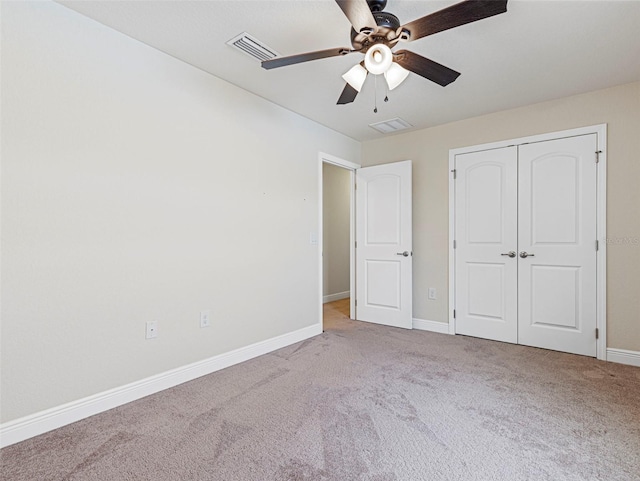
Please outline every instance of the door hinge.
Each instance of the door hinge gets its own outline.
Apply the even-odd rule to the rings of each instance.
[[[595,331],[595,335],[596,339],[599,339],[599,328],[596,328]]]
[[[356,298],[355,302],[355,306],[357,306],[358,302]]]
[[[597,239],[595,242],[596,251],[600,250],[599,249],[599,242]]]
[[[454,308],[453,313],[453,317],[455,320],[456,316],[456,311]]]
[[[599,150],[595,152],[596,156],[595,162],[597,163],[595,164],[599,163],[599,157],[602,152],[603,151]]]
[[[458,170],[454,169],[450,171],[453,173],[453,179],[455,180],[457,177],[457,171]]]
[[[357,248],[357,241],[355,241],[354,244],[355,244],[355,248]]]
[[[456,240],[453,240],[453,249],[456,249],[457,248],[457,244]]]

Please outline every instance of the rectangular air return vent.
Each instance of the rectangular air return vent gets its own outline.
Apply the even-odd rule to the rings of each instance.
[[[279,56],[277,52],[255,38],[244,32],[228,41],[227,44],[261,62],[272,59]]]
[[[384,134],[392,133],[411,128],[413,126],[407,122],[399,118],[396,118],[372,124],[368,125],[372,128]]]

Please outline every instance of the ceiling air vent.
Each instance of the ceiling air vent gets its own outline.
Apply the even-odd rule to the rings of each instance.
[[[384,134],[392,133],[411,128],[413,126],[407,122],[399,118],[396,118],[372,124],[368,125],[372,128]]]
[[[257,60],[261,62],[272,59],[280,55],[276,51],[265,45],[255,38],[244,32],[228,41],[227,44],[239,50]]]

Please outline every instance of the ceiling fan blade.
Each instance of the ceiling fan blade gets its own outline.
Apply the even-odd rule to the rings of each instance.
[[[445,86],[457,79],[460,73],[436,62],[407,50],[402,50],[394,53],[394,61],[404,68],[417,74],[442,86]]]
[[[347,82],[337,102],[338,105],[342,105],[347,104],[353,102],[358,94],[358,91],[349,84]]]
[[[335,0],[349,20],[356,32],[360,33],[364,30],[374,31],[377,27],[377,24],[366,0]]]
[[[335,49],[330,49],[305,53],[286,57],[280,57],[265,61],[262,62],[262,67],[266,69],[271,69],[300,63],[320,59],[343,55],[353,52],[353,50],[342,48],[333,48]]]
[[[409,40],[411,41],[449,29],[506,12],[507,10],[507,0],[466,0],[421,18],[414,20],[400,28],[410,31]]]

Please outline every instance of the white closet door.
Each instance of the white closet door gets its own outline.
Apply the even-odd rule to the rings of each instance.
[[[517,205],[517,146],[458,155],[455,159],[456,179],[455,183],[456,281],[456,333],[513,343],[517,342]]]
[[[412,169],[411,160],[393,163],[363,168],[356,170],[356,237],[357,243],[356,254],[357,302],[356,315],[358,320],[412,329]]]
[[[597,147],[595,134],[579,136],[519,146],[519,186],[518,243],[519,261],[518,343],[527,345],[591,356],[596,356],[596,174],[595,152]]]

